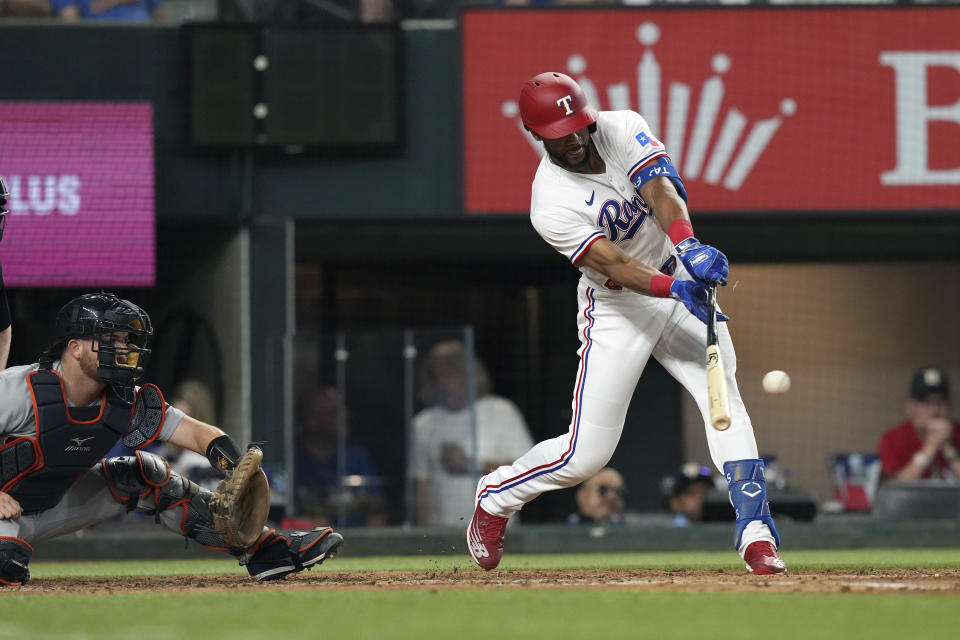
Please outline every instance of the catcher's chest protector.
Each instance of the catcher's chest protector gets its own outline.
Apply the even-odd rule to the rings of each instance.
[[[28,374],[28,381],[35,408],[36,431],[34,435],[11,439],[0,448],[0,490],[9,494],[18,501],[26,513],[41,511],[55,506],[74,482],[93,466],[123,437],[125,445],[129,440],[135,448],[149,444],[159,433],[163,420],[164,403],[159,391],[150,384],[142,388],[134,406],[127,405],[110,393],[105,394],[99,407],[74,408],[68,412],[59,374],[51,370],[41,369]],[[148,436],[142,431],[153,427],[153,433]],[[142,405],[140,395],[144,396]]]

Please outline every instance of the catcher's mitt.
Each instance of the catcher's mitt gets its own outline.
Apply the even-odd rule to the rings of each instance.
[[[253,544],[260,535],[268,517],[270,501],[270,491],[268,481],[261,467],[263,453],[258,447],[252,446],[242,455],[233,469],[228,471],[225,479],[220,482],[214,491],[210,503],[210,507],[214,528],[227,544],[232,547],[245,549]]]

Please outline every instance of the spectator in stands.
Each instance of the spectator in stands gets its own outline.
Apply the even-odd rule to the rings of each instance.
[[[467,352],[460,341],[446,341],[435,344],[422,363],[420,378],[420,398],[426,407],[413,418],[413,451],[410,469],[415,489],[415,523],[421,525],[449,525],[464,526],[470,519],[474,493],[479,475],[511,462],[529,449],[533,442],[520,410],[508,399],[492,394],[490,378],[484,366],[474,359],[475,401],[471,407],[468,383]],[[475,440],[477,449],[474,457],[472,448]],[[473,435],[474,415],[476,431]]]
[[[45,17],[51,14],[50,0],[0,0],[0,17]]]
[[[338,522],[338,526],[382,526],[387,520],[382,483],[370,454],[362,444],[349,440],[349,421],[345,418],[347,432],[343,434],[343,480],[342,487],[339,472],[338,404],[339,398],[337,390],[329,387],[315,387],[300,396],[298,404],[294,461],[294,478],[297,516],[308,519],[317,524],[337,521],[341,508],[345,510],[346,522]]]
[[[686,526],[703,520],[705,498],[714,486],[711,468],[694,462],[687,462],[678,473],[666,476],[662,479],[660,487],[664,507],[674,515],[673,523],[678,526]]]
[[[878,451],[882,465],[882,479],[907,482],[925,478],[934,478],[957,482],[960,477],[960,424],[952,418],[949,394],[949,381],[945,372],[938,367],[928,366],[917,371],[910,382],[905,408],[907,420],[884,433],[879,442]]]
[[[611,467],[605,467],[580,485],[574,494],[578,512],[568,517],[568,522],[572,524],[586,523],[604,526],[621,524],[624,519],[626,507],[626,489],[623,478],[619,472]]]
[[[67,22],[75,22],[81,20],[142,21],[156,20],[162,17],[160,6],[162,0],[49,0],[54,15]]]

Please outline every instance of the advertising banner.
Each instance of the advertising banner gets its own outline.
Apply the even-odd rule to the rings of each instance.
[[[524,81],[541,72],[558,71],[575,78],[598,109],[632,109],[644,116],[676,165],[686,185],[692,211],[879,211],[960,210],[960,7],[828,8],[696,8],[668,9],[470,10],[463,12],[464,208],[471,213],[526,213],[529,207],[530,185],[543,147],[524,131],[516,103]]]
[[[155,273],[153,116],[151,104],[142,102],[107,103],[77,102],[0,102],[0,171],[10,191],[6,229],[0,248],[5,285],[16,287],[71,286],[153,286]]]

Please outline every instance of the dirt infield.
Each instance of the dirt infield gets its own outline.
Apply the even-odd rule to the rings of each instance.
[[[58,594],[192,592],[210,593],[239,590],[425,590],[515,588],[566,588],[653,591],[709,591],[839,593],[938,593],[960,596],[960,570],[907,569],[897,570],[794,572],[781,576],[754,576],[740,571],[648,570],[557,570],[483,572],[478,570],[455,571],[381,572],[305,572],[276,583],[254,583],[247,576],[237,574],[193,576],[125,577],[69,579],[35,579],[25,586],[0,589],[0,595],[14,593]]]

